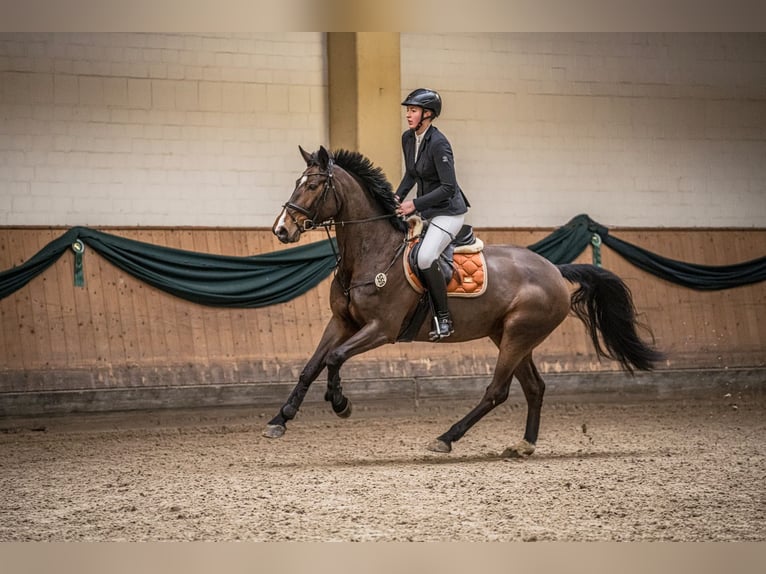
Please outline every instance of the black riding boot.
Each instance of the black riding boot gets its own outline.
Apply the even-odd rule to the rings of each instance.
[[[430,341],[436,341],[448,337],[454,332],[453,325],[448,307],[447,296],[447,287],[443,276],[438,266],[438,262],[434,261],[428,269],[421,270],[422,275],[433,304],[436,316],[434,318],[435,328],[429,333]]]

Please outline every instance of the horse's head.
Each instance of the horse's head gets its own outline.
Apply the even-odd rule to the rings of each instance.
[[[333,156],[322,146],[315,154],[310,154],[299,146],[300,152],[306,162],[307,167],[298,179],[294,190],[288,201],[284,205],[272,228],[273,232],[282,243],[292,243],[298,241],[302,232],[315,228],[317,224],[328,220],[336,215],[339,207],[333,177]],[[333,196],[333,201],[327,201],[329,196]]]

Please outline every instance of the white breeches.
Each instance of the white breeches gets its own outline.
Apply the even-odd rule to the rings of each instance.
[[[465,218],[465,214],[458,215],[442,215],[433,217],[430,222],[418,254],[418,259],[417,264],[420,269],[428,269],[431,265],[440,255],[460,230],[463,224]]]

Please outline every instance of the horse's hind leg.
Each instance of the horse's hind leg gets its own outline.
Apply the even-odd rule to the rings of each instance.
[[[520,383],[527,402],[527,417],[524,438],[516,444],[506,449],[501,455],[507,458],[520,458],[530,456],[534,451],[539,431],[541,411],[545,388],[545,384],[534,363],[530,353],[518,366],[514,374]]]
[[[462,419],[455,424],[446,432],[430,443],[428,449],[437,452],[449,453],[452,448],[452,443],[463,437],[468,430],[489,412],[507,399],[514,371],[528,350],[521,351],[512,340],[512,337],[504,336],[502,341],[498,342],[499,355],[492,381],[486,390],[479,404]]]

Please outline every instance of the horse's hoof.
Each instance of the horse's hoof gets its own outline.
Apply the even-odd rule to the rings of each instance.
[[[282,437],[285,434],[286,428],[285,426],[276,424],[269,424],[263,432],[262,436],[273,439]]]
[[[452,449],[450,444],[446,442],[439,439],[435,439],[427,445],[427,449],[433,452],[444,453],[450,453]]]
[[[502,458],[526,458],[535,452],[535,445],[523,440],[515,445],[506,449],[501,455]]]
[[[336,412],[336,415],[341,418],[348,418],[351,416],[352,412],[352,406],[351,402],[347,399],[346,400],[346,404],[344,408],[339,412]]]

